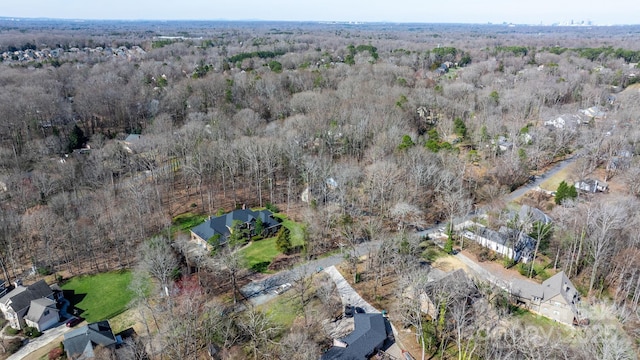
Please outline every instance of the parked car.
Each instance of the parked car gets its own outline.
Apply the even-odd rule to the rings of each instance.
[[[283,293],[291,289],[292,285],[289,283],[284,283],[276,288],[274,291],[275,294],[278,295]]]
[[[68,327],[72,327],[82,322],[84,319],[80,317],[73,317],[67,321],[65,325]]]

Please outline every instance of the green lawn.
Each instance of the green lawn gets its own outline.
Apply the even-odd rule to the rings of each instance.
[[[92,275],[75,277],[66,282],[62,287],[65,293],[65,297],[70,301],[72,306],[82,310],[81,316],[85,318],[88,322],[93,322],[111,318],[126,310],[128,305],[132,298],[132,293],[128,290],[128,286],[132,279],[132,275],[130,271],[118,271]]]
[[[172,224],[171,229],[172,233],[179,231],[188,231],[193,227],[198,225],[207,219],[209,217],[206,215],[198,215],[188,212],[175,216],[172,220]]]
[[[298,315],[299,303],[291,295],[294,290],[289,290],[289,292],[283,294],[271,301],[259,307],[260,310],[265,312],[274,323],[285,329],[289,329]]]
[[[257,241],[253,241],[250,245],[240,250],[240,252],[246,262],[247,267],[258,271],[265,272],[267,267],[280,252],[276,246],[276,237],[269,238]]]
[[[289,219],[284,215],[280,214],[275,214],[275,218],[276,217],[282,220],[282,225],[288,229],[289,229],[291,236],[291,243],[293,247],[303,247],[305,242],[304,237],[304,225]]]
[[[262,240],[254,241],[240,251],[246,262],[246,267],[262,272],[267,272],[267,268],[274,258],[282,253],[277,249],[276,242],[277,237],[272,237]],[[290,220],[281,214],[276,214],[275,216],[282,220],[282,225],[290,231],[292,247],[301,249],[304,245],[304,229],[302,224]]]
[[[560,182],[565,181],[569,182],[568,180],[575,171],[575,164],[571,164],[562,169],[552,176],[544,180],[540,185],[541,188],[548,191],[556,191]]]

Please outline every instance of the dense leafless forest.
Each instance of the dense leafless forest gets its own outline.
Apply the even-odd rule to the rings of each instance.
[[[437,322],[433,329],[434,344],[421,346],[442,358],[559,358],[630,359],[636,356],[640,286],[639,185],[640,59],[640,27],[551,27],[478,25],[174,22],[73,22],[0,20],[0,265],[7,284],[34,273],[70,276],[153,264],[152,248],[139,247],[152,236],[181,237],[168,231],[174,217],[185,212],[208,215],[241,207],[274,206],[305,226],[306,243],[299,262],[365,240],[384,244],[362,272],[364,277],[395,276],[395,286],[420,283],[414,276],[422,255],[415,231],[483,210],[492,222],[507,222],[499,215],[507,205],[507,195],[567,158],[574,163],[566,183],[596,178],[610,183],[607,194],[584,194],[555,204],[548,194],[529,195],[522,200],[547,212],[554,220],[554,229],[539,254],[549,269],[564,270],[591,302],[599,304],[617,326],[594,327],[556,341],[535,339],[525,324],[504,325],[510,315],[493,306],[490,294],[485,309],[466,310],[458,321]],[[139,290],[138,304],[156,315],[146,315],[147,336],[140,343],[152,357],[194,358],[213,342],[227,358],[318,358],[329,343],[317,330],[336,307],[321,306],[289,329],[278,329],[257,309],[219,319],[221,304],[211,304],[214,295],[186,288],[170,305]],[[328,282],[316,278],[293,285],[303,304],[332,303]],[[198,271],[206,287],[228,281],[229,271]],[[427,328],[420,319],[406,315],[401,322],[408,328]],[[182,328],[152,337],[153,329]],[[180,258],[185,274],[197,268]]]

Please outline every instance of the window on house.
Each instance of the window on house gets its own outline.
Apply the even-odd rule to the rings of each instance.
[[[48,309],[44,311],[43,316],[45,316],[49,315],[49,310]]]

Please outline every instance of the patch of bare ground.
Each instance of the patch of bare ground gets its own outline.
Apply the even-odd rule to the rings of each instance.
[[[444,257],[439,257],[436,261],[432,263],[432,267],[441,270],[445,272],[449,272],[454,271],[458,269],[462,269],[466,272],[470,271],[469,270],[466,265],[456,258],[452,256],[446,256]]]
[[[499,279],[508,280],[516,279],[529,280],[527,277],[520,274],[515,267],[505,268],[501,256],[497,260],[489,261],[480,261],[477,255],[483,248],[476,244],[469,244],[461,253],[489,272],[494,275]],[[550,272],[553,270],[549,269],[546,271]],[[553,276],[553,273],[548,274]]]

